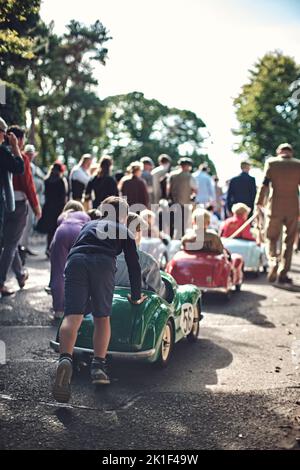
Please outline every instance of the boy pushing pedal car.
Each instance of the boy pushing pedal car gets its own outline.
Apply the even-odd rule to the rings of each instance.
[[[60,330],[60,356],[53,391],[54,398],[60,402],[68,402],[71,394],[70,386],[72,374],[72,355],[78,332],[88,305],[91,304],[94,321],[94,356],[91,366],[91,378],[93,384],[109,384],[110,380],[107,372],[106,357],[111,334],[110,319],[115,281],[116,263],[116,257],[123,251],[127,265],[131,288],[131,295],[128,299],[135,304],[140,304],[146,299],[141,294],[141,270],[135,241],[126,226],[129,206],[124,199],[112,196],[104,200],[100,208],[102,215],[102,219],[87,223],[81,231],[78,238],[69,254],[65,270],[65,305],[64,318]]]

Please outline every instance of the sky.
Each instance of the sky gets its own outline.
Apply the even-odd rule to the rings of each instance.
[[[54,19],[56,32],[63,32],[66,24],[72,19],[91,24],[98,18],[109,31],[113,39],[107,43],[109,51],[109,59],[106,66],[97,66],[95,74],[99,80],[99,97],[138,91],[143,92],[147,98],[154,98],[169,106],[191,110],[204,120],[211,135],[205,145],[205,149],[214,162],[222,182],[239,171],[240,158],[231,151],[236,140],[230,131],[237,126],[232,99],[238,95],[242,85],[248,81],[248,72],[255,62],[267,52],[278,49],[300,61],[300,0],[86,0],[82,1],[66,0],[43,0],[41,14],[43,19],[48,22]]]

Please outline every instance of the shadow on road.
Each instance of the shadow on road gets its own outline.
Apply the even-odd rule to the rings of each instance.
[[[224,296],[220,293],[206,293],[203,298],[203,308],[205,312],[212,314],[218,314],[227,315],[233,317],[238,317],[247,320],[248,322],[263,328],[275,328],[274,323],[270,322],[266,316],[260,312],[260,303],[268,297],[255,293],[252,291],[242,290],[242,293],[234,293],[229,301],[225,300]]]
[[[273,287],[276,289],[284,290],[285,291],[295,293],[300,293],[300,285],[296,284],[289,285],[287,284],[283,285],[277,284],[273,284]]]
[[[86,393],[92,392],[97,402],[99,398],[98,405],[104,406],[104,402],[107,397],[111,400],[115,393],[140,393],[151,390],[159,389],[163,391],[173,390],[184,391],[194,391],[205,390],[207,385],[214,385],[218,383],[217,370],[227,367],[231,364],[233,357],[229,350],[207,339],[199,339],[196,343],[190,344],[188,341],[184,340],[175,345],[172,358],[167,368],[163,369],[159,369],[156,365],[113,360],[110,361],[110,372],[112,380],[112,385],[107,388],[103,388],[97,389],[90,386],[89,367],[85,367],[77,371],[73,379],[74,388],[78,387],[79,394],[83,385],[86,389]]]

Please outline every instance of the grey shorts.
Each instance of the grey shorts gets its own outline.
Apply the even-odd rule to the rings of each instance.
[[[92,313],[96,317],[107,317],[111,315],[115,279],[116,265],[115,259],[109,256],[100,254],[88,254],[78,253],[72,255],[68,260],[65,269],[65,305],[64,310],[65,316],[76,314]]]

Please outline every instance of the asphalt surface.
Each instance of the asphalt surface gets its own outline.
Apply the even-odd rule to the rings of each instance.
[[[234,294],[229,302],[217,294],[204,296],[204,317],[198,342],[192,345],[185,341],[176,345],[172,362],[166,370],[158,370],[150,366],[115,361],[111,363],[112,386],[105,388],[96,388],[90,384],[87,367],[74,373],[71,404],[59,406],[52,397],[51,388],[57,356],[49,349],[49,340],[55,337],[57,327],[52,324],[50,312],[51,298],[43,291],[49,280],[49,263],[42,254],[29,259],[30,278],[24,290],[16,293],[14,297],[0,300],[0,340],[5,341],[7,360],[6,365],[0,365],[0,449],[156,449],[160,450],[205,449],[300,449],[300,375],[292,361],[292,347],[295,341],[300,339],[300,289],[289,291],[269,286],[263,274],[258,279],[248,276],[241,292]],[[294,257],[292,276],[300,284],[300,255]]]

